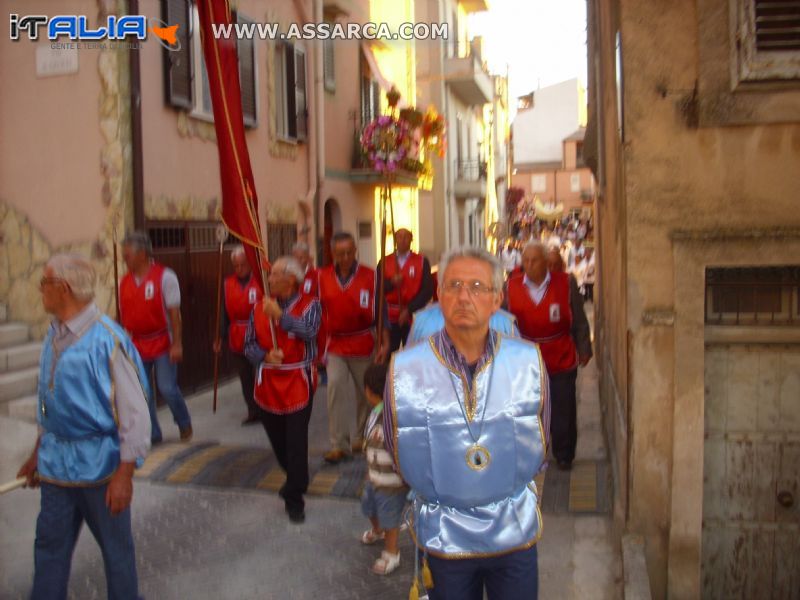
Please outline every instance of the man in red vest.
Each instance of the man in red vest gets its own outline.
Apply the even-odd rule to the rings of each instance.
[[[177,365],[183,358],[180,286],[175,272],[152,259],[152,246],[148,235],[143,232],[131,232],[123,241],[123,255],[128,271],[120,282],[119,293],[121,324],[127,330],[143,361],[146,372],[150,373],[154,368],[158,392],[164,397],[178,426],[181,441],[190,441],[193,432],[189,412],[177,382]],[[162,434],[157,418],[154,394],[150,394],[148,401],[151,421],[151,440],[154,444],[162,442]]]
[[[214,350],[217,354],[221,352],[223,338],[227,338],[231,356],[238,373],[244,398],[247,408],[247,416],[242,422],[242,426],[259,422],[256,405],[253,399],[253,392],[255,381],[255,370],[244,354],[244,338],[252,310],[261,300],[263,293],[252,273],[243,246],[239,245],[230,252],[234,273],[226,278],[224,284],[224,298],[225,308],[221,325],[221,334],[219,339],[215,341]]]
[[[371,362],[385,362],[389,348],[389,329],[384,327],[383,336],[376,349],[375,330],[377,312],[375,271],[356,262],[356,242],[350,233],[340,232],[332,237],[333,264],[318,271],[319,296],[327,335],[327,368],[328,374],[327,397],[331,450],[323,456],[327,462],[334,464],[362,450],[363,434],[369,410],[363,388],[364,373]],[[356,427],[353,441],[350,445],[350,430],[345,420],[347,398],[351,396],[355,384],[356,404]]]
[[[411,315],[428,304],[433,294],[433,282],[430,265],[427,258],[410,250],[414,234],[407,229],[400,229],[395,232],[394,237],[396,251],[386,257],[384,289],[390,325],[390,352],[398,350],[401,344],[405,345],[411,326]],[[378,273],[382,273],[383,266],[380,261],[377,268]]]
[[[560,469],[569,470],[574,459],[577,439],[576,402],[576,382],[578,365],[585,366],[592,357],[591,340],[580,294],[575,292],[567,272],[549,271],[545,249],[539,241],[533,241],[526,245],[522,257],[524,276],[508,279],[507,308],[517,319],[522,338],[539,343],[550,381],[551,414],[551,437],[553,454]]]
[[[308,427],[312,409],[312,401],[317,382],[314,361],[317,347],[316,339],[321,317],[320,305],[316,297],[302,293],[300,287],[304,277],[304,270],[296,259],[286,256],[275,261],[269,276],[269,285],[272,298],[265,298],[252,312],[245,339],[245,352],[249,360],[258,366],[254,397],[259,409],[259,416],[272,446],[277,460],[287,475],[286,482],[279,492],[285,503],[286,512],[293,523],[302,523],[305,519],[303,494],[306,492],[309,480],[308,465]],[[273,343],[271,325],[274,329],[277,347]]]

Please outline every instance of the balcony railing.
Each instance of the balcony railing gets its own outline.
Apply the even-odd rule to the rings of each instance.
[[[457,179],[467,181],[476,181],[487,178],[487,164],[485,161],[475,160],[470,160],[466,161],[459,161],[457,164]]]

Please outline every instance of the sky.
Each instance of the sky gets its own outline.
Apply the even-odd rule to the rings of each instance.
[[[543,87],[576,77],[586,84],[586,0],[488,0],[489,11],[470,15],[469,25],[470,35],[483,35],[484,57],[493,73],[504,74],[508,63],[510,79],[510,97],[514,98]]]

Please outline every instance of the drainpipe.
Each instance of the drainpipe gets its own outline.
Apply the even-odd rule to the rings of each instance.
[[[129,59],[131,131],[133,206],[133,225],[136,230],[143,230],[145,225],[145,219],[143,191],[143,157],[142,134],[141,99],[140,56],[138,49],[128,49]],[[128,14],[140,14],[138,0],[128,0]],[[123,217],[122,222],[126,222]]]
[[[320,217],[322,186],[325,178],[325,171],[324,98],[323,49],[323,43],[317,42],[315,49],[314,77],[315,81],[314,97],[316,140],[316,186],[313,201],[314,227],[317,265],[321,265],[323,252],[321,239],[322,235],[320,227]],[[323,20],[323,0],[314,0],[314,21],[320,24]]]

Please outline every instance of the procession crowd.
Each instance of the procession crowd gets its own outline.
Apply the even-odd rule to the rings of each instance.
[[[371,570],[386,576],[401,564],[397,538],[406,527],[415,543],[413,595],[427,593],[431,599],[483,599],[484,589],[491,600],[538,597],[537,545],[543,525],[534,477],[553,459],[559,469],[571,469],[576,447],[576,375],[593,355],[583,302],[592,296],[594,259],[579,233],[561,243],[561,229],[523,244],[510,240],[497,257],[480,248],[458,247],[443,254],[435,276],[428,258],[411,250],[413,234],[402,228],[394,233],[395,250],[373,269],[358,262],[354,236],[339,231],[331,239],[332,265],[314,269],[307,244],[296,243],[291,253],[262,266],[269,277],[266,296],[242,246],[231,251],[233,274],[225,279],[223,320],[213,352],[228,352],[236,365],[247,414],[242,424],[261,423],[286,480],[279,492],[291,523],[305,522],[305,494],[309,485],[308,427],[320,374],[325,373],[330,448],[323,457],[331,466],[364,453],[368,469],[361,505],[369,526],[360,537],[361,544],[384,544]],[[38,434],[32,454],[19,471],[29,486],[41,486],[41,508],[35,531],[33,598],[66,598],[72,552],[84,520],[102,549],[109,599],[139,597],[131,519],[132,475],[162,436],[152,387],[165,399],[183,442],[193,438],[191,418],[176,379],[182,355],[179,281],[173,271],[153,260],[149,236],[133,231],[121,243],[127,272],[119,284],[120,324],[103,314],[93,302],[96,276],[90,262],[79,255],[55,254],[47,264],[40,285],[44,309],[54,317],[40,357]],[[347,414],[354,403],[357,422],[352,430]]]

